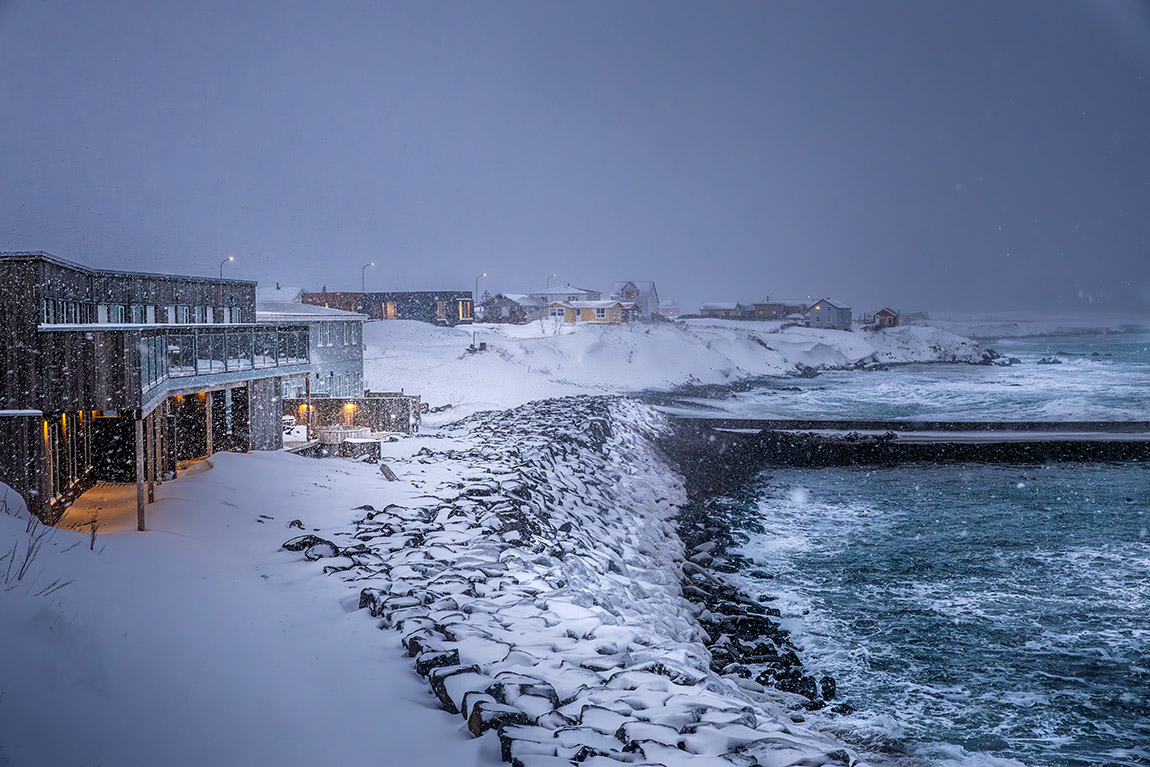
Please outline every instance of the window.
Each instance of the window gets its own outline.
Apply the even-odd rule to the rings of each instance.
[[[555,317],[564,318],[566,313],[564,307],[556,307],[552,306],[554,307],[549,307],[549,317]]]
[[[208,323],[208,307],[204,306],[195,306],[195,323]]]
[[[175,309],[175,317],[174,322],[178,324],[190,324],[192,321],[191,307],[187,305],[178,305],[174,307]]]
[[[113,304],[108,306],[108,322],[114,324],[125,324],[128,320],[128,307],[121,304]]]
[[[607,308],[595,308],[595,315],[596,319],[606,319],[607,315]]]
[[[147,308],[143,305],[137,305],[135,304],[130,306],[130,322],[136,324],[142,324],[146,322],[147,316]]]

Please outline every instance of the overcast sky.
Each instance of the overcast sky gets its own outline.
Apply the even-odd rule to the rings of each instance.
[[[0,250],[42,250],[93,266],[212,275],[229,254],[226,276],[357,291],[366,261],[368,289],[471,288],[482,271],[481,290],[524,292],[542,287],[551,273],[577,285],[607,291],[615,279],[655,279],[661,296],[693,311],[699,302],[830,295],[862,309],[1150,309],[1150,4],[1136,0],[721,2],[626,1],[435,2],[0,0]]]

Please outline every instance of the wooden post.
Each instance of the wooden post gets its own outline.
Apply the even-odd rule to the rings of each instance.
[[[145,440],[145,470],[147,481],[147,503],[154,503],[155,497],[155,462],[154,457],[155,453],[154,436],[154,410],[153,413],[146,416],[144,420]]]
[[[305,374],[305,393],[306,415],[306,438],[309,442],[313,437],[313,424],[311,398],[311,387],[310,372]]]
[[[153,476],[157,484],[162,484],[164,477],[163,446],[163,437],[162,426],[164,422],[164,405],[166,400],[161,402],[153,412],[154,449],[153,453],[154,465]]]
[[[144,455],[145,446],[144,441],[144,421],[137,412],[135,419],[135,453],[137,496],[137,522],[139,531],[145,531],[145,500]]]
[[[208,392],[205,397],[206,409],[206,424],[205,428],[206,438],[206,454],[210,457],[213,453],[213,392]]]

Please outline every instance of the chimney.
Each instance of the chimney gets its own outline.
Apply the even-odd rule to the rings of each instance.
[[[280,283],[277,281],[275,284],[276,288],[275,286],[276,291],[279,291],[280,289]]]

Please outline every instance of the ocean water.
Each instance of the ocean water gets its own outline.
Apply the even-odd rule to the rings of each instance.
[[[986,340],[984,344],[1019,362],[1006,366],[976,366],[961,364],[910,364],[872,371],[825,371],[812,378],[786,378],[747,392],[739,392],[720,399],[684,400],[679,403],[689,408],[693,404],[720,409],[738,417],[847,419],[852,418],[940,420],[1142,420],[1150,418],[1150,332]]]
[[[816,713],[811,715],[875,762],[920,767],[963,765],[1150,765],[1150,466],[1140,464],[978,465],[777,470],[764,475],[745,497],[724,500],[744,507],[747,539],[742,552],[775,577],[770,580],[741,579],[747,591],[774,595],[807,665],[837,678],[840,700],[855,708],[851,714]],[[1010,366],[910,365],[879,371],[843,371],[797,380],[737,395],[716,403],[733,414],[762,417],[1107,420],[1150,420],[1150,333],[991,341],[990,346],[1021,361]]]
[[[1059,465],[1052,466],[910,465],[893,468],[788,469],[765,476],[748,504],[750,538],[741,551],[774,577],[771,581],[743,579],[745,589],[774,595],[807,665],[837,678],[841,699],[857,709],[851,715],[816,714],[826,726],[876,760],[911,765],[1150,765],[1150,467],[1143,465]]]

